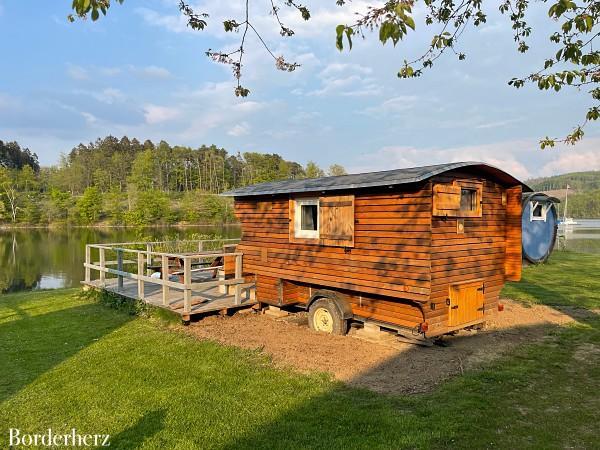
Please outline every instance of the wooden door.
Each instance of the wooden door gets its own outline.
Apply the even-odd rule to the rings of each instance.
[[[471,282],[453,285],[449,289],[449,300],[450,298],[448,325],[450,327],[454,327],[473,322],[482,321],[484,314],[484,288],[482,280],[481,281]]]

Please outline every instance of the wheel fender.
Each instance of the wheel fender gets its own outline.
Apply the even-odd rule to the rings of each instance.
[[[312,294],[309,300],[306,305],[306,311],[310,308],[311,304],[320,298],[326,298],[331,300],[334,302],[342,316],[343,319],[351,319],[353,316],[352,310],[350,304],[343,295],[334,291],[326,290],[315,290]]]

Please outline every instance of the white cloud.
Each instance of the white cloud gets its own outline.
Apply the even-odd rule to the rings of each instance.
[[[325,77],[329,76],[333,74],[337,75],[341,73],[355,72],[370,75],[373,71],[373,69],[369,67],[363,66],[359,64],[345,63],[330,63],[320,72],[320,76]]]
[[[76,65],[72,64],[68,64],[67,67],[67,72],[68,76],[75,80],[81,81],[90,79],[89,78],[89,73],[87,69],[81,66]]]
[[[93,98],[102,103],[108,104],[110,105],[120,101],[124,100],[125,96],[119,89],[109,87],[98,91],[82,90],[74,90],[73,93],[78,94],[85,95]]]
[[[372,116],[388,116],[411,110],[417,103],[420,97],[413,95],[401,95],[403,96],[398,96],[385,100],[381,104],[372,107],[368,107],[363,110],[363,113]]]
[[[482,123],[476,126],[475,128],[478,129],[487,129],[505,127],[505,126],[520,122],[524,120],[521,116],[520,118],[507,119],[505,120],[488,122]]]
[[[185,18],[182,14],[170,15],[166,15],[144,7],[139,7],[134,10],[137,14],[141,16],[145,22],[151,25],[165,28],[166,29],[171,32],[178,33],[189,32],[193,32],[195,31],[188,27]]]
[[[491,164],[511,174],[521,180],[539,176],[545,176],[576,171],[600,170],[600,153],[597,149],[600,145],[600,138],[587,138],[573,147],[557,147],[551,150],[541,150],[537,141],[529,140],[509,141],[478,145],[472,145],[442,148],[435,147],[385,146],[376,151],[359,156],[349,170],[354,173],[462,161],[479,161]]]
[[[88,125],[93,125],[97,123],[98,123],[98,118],[96,117],[92,114],[88,112],[81,112],[80,114],[83,116],[86,121]]]
[[[149,78],[166,79],[173,77],[171,73],[168,69],[153,65],[143,67],[137,67],[131,66],[131,70],[136,73]]]
[[[247,122],[243,122],[233,126],[233,127],[228,130],[227,134],[231,136],[238,137],[244,136],[249,134],[250,132],[250,126]]]
[[[122,70],[118,67],[100,67],[99,70],[100,74],[104,76],[110,77],[115,76],[121,74]]]
[[[173,120],[180,116],[180,112],[178,109],[171,107],[155,105],[151,104],[147,104],[144,108],[144,116],[147,124],[156,124],[164,122]]]
[[[583,171],[596,170],[600,170],[600,153],[598,150],[598,144],[600,144],[600,139],[589,139],[596,142],[592,144],[586,141],[580,142],[577,146],[560,150],[548,150],[551,152],[556,152],[555,158],[549,162],[543,165],[539,172],[539,175],[546,176],[559,173]],[[595,147],[593,150],[589,147]]]

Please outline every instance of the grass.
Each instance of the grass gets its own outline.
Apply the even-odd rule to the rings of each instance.
[[[566,306],[590,309],[600,309],[600,255],[585,254],[570,252],[554,252],[547,263],[540,265],[533,265],[523,269],[522,280],[516,283],[507,283],[502,292],[502,296],[528,303],[543,304],[551,306]]]
[[[85,298],[73,290],[0,296],[0,448],[8,448],[8,427],[18,428],[24,433],[77,429],[80,433],[109,433],[112,448],[176,449],[219,448],[593,448],[600,440],[597,418],[600,402],[596,389],[600,381],[600,321],[596,319],[568,327],[551,329],[543,342],[522,347],[483,370],[469,372],[450,381],[431,394],[391,397],[346,387],[321,374],[306,375],[275,369],[264,355],[203,341],[198,341],[155,319],[141,318]],[[541,284],[569,307],[582,298],[590,308],[599,301],[593,283],[580,273],[594,272],[599,259],[561,256],[550,265],[525,269],[523,286],[516,284],[506,288],[526,301],[547,301],[529,287]],[[548,286],[544,279],[560,275],[563,282]],[[571,283],[574,269],[586,284]]]

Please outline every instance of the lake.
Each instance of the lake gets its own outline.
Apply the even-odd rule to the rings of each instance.
[[[231,226],[206,226],[151,228],[85,228],[0,230],[0,293],[42,289],[48,289],[79,286],[84,277],[84,269],[85,245],[92,243],[175,240],[180,239],[211,239],[205,235],[218,235],[227,238],[238,238],[242,234],[238,225]]]
[[[218,235],[228,238],[239,238],[241,233],[239,226],[208,226],[152,228],[102,228],[28,229],[0,230],[0,293],[42,289],[47,289],[78,286],[84,275],[83,264],[86,244],[135,241],[152,241],[186,239],[200,239],[199,235]],[[581,220],[568,232],[560,232],[556,248],[557,251],[567,250],[579,252],[600,254],[600,220]]]
[[[600,220],[592,219],[576,219],[577,225],[565,229],[559,228],[556,246],[554,247],[558,250],[565,250],[584,253],[600,254]]]

